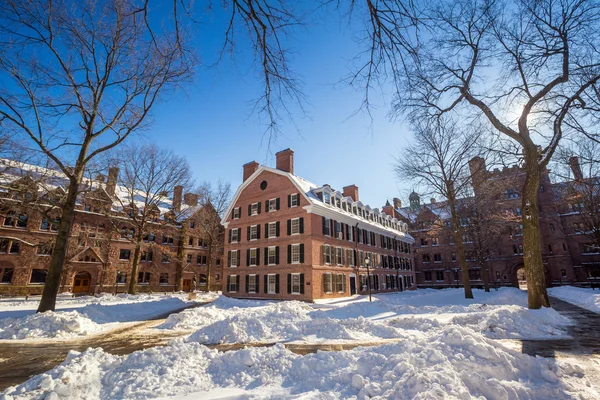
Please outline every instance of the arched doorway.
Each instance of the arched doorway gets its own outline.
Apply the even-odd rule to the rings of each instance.
[[[522,268],[517,269],[516,273],[517,275],[518,287],[522,290],[526,290],[527,288],[527,281],[524,267],[520,267]]]
[[[73,288],[73,293],[89,293],[91,282],[91,275],[87,272],[80,272],[75,275],[74,279]]]

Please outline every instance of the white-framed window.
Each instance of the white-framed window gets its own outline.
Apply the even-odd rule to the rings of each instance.
[[[258,225],[254,225],[250,226],[250,232],[249,239],[252,240],[257,240],[258,238]]]
[[[268,212],[276,211],[277,209],[277,199],[272,199],[268,200]]]
[[[235,293],[238,291],[239,285],[239,276],[237,275],[229,275],[228,278],[228,291],[231,293]]]
[[[347,255],[348,265],[351,266],[355,266],[355,257],[354,250],[352,249],[347,249]]]
[[[232,243],[236,243],[239,242],[239,236],[240,229],[238,228],[233,228],[231,231],[231,241]]]
[[[233,210],[232,220],[233,219],[239,219],[241,215],[241,208],[239,207],[235,207]]]
[[[239,266],[238,252],[237,250],[235,251],[231,251],[231,265],[232,267],[236,267]]]
[[[330,194],[326,191],[324,191],[323,194],[323,201],[328,204],[330,204],[330,199],[331,201]]]
[[[331,273],[324,273],[323,276],[323,289],[325,293],[333,293],[333,274]]]
[[[274,246],[270,246],[272,247],[268,247],[268,261],[267,259],[268,265],[275,265],[276,263],[276,247]]]
[[[323,260],[325,264],[331,264],[332,262],[332,249],[330,245],[323,245]]]
[[[258,203],[254,203],[252,204],[251,205],[251,215],[254,216],[254,215],[258,215]]]
[[[257,264],[257,258],[258,250],[257,248],[253,248],[249,250],[249,265],[252,266],[256,266]]]
[[[277,223],[275,222],[271,222],[269,223],[268,224],[268,238],[273,238],[277,236]]]
[[[291,274],[291,294],[299,294],[301,293],[301,289],[300,274],[298,273],[295,273]]]
[[[351,226],[347,226],[347,235],[348,241],[352,242],[354,239],[353,234],[353,230]]]
[[[267,292],[270,294],[275,294],[276,292],[276,274],[268,274],[268,283]]]
[[[300,263],[300,244],[292,244],[291,247],[291,262],[294,263]]]
[[[300,220],[299,218],[295,218],[291,220],[291,233],[292,235],[301,233],[300,232]]]
[[[338,293],[344,293],[344,278],[345,278],[343,274],[337,274],[336,277],[336,289]]]
[[[249,274],[251,275],[248,275],[248,293],[256,293],[257,291],[257,275],[253,274]]]
[[[343,263],[343,250],[341,247],[337,247],[336,250],[336,264],[338,265],[342,265]]]
[[[297,193],[295,193],[290,195],[290,207],[295,207],[299,205],[299,194]]]

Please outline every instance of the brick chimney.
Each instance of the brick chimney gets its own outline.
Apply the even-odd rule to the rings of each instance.
[[[393,205],[395,209],[398,209],[402,208],[402,203],[400,199],[398,198],[393,198]]]
[[[290,148],[283,150],[276,153],[276,168],[280,170],[294,174],[294,151]]]
[[[393,216],[394,216],[394,209],[390,203],[389,204],[389,199],[384,206],[382,208],[382,212],[383,212],[388,215]]]
[[[571,170],[572,170],[575,181],[583,181],[583,175],[579,161],[578,156],[574,156],[569,158],[569,163]]]
[[[255,161],[253,161],[243,165],[243,181],[245,181],[259,168],[259,164]]]
[[[106,187],[106,191],[110,196],[114,196],[118,177],[119,172],[119,168],[115,167],[110,167],[109,170]]]
[[[350,185],[343,188],[343,195],[346,197],[351,197],[355,202],[359,201],[359,199],[358,186],[354,185]]]
[[[181,208],[183,191],[183,187],[180,185],[178,185],[174,187],[173,196],[173,210],[176,212],[180,212]]]
[[[193,193],[186,193],[183,198],[184,198],[184,204],[185,204],[192,207],[197,205],[198,203],[198,195]]]

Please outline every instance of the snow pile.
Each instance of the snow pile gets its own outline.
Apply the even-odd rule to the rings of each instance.
[[[176,297],[166,297],[160,298],[152,297],[145,301],[140,301],[125,303],[98,303],[90,304],[78,309],[79,313],[98,323],[125,322],[143,320],[161,315],[171,311],[185,307],[187,303]]]
[[[53,312],[49,311],[18,318],[6,318],[0,320],[0,339],[19,339],[42,338],[65,338],[77,336],[86,335],[100,331],[101,327],[96,323],[85,316],[75,311],[65,312]]]
[[[556,336],[566,336],[566,331],[568,326],[572,325],[571,321],[554,310],[550,309],[530,310],[520,306],[508,306],[498,307],[481,305],[480,311],[462,314],[452,318],[451,323],[463,326],[467,326],[474,330],[482,333],[488,337],[500,339],[511,338],[525,338],[529,339],[542,338],[546,338]]]
[[[597,313],[600,313],[600,290],[596,290],[589,288],[584,288],[568,286],[557,287],[549,288],[548,291],[550,295]]]
[[[147,320],[182,308],[193,303],[185,302],[178,296],[122,295],[118,296],[102,296],[91,303],[85,298],[78,308],[66,310],[36,314],[34,309],[25,311],[5,309],[0,311],[0,339],[12,339],[10,340],[41,338],[67,338],[77,336],[83,336],[102,331],[114,327],[106,324]]]
[[[329,318],[328,314],[315,310],[311,305],[297,301],[271,302],[249,301],[220,298],[211,305],[184,311],[170,316],[158,329],[197,329],[188,339],[190,341],[211,344],[222,343],[239,343],[308,340],[312,341],[331,340],[371,340],[381,338],[393,338],[402,336],[402,330],[387,325],[383,322],[374,321],[363,317],[339,319]]]
[[[292,354],[281,345],[265,348],[251,348],[221,353],[196,343],[178,343],[137,352],[121,357],[104,353],[101,349],[90,349],[83,353],[72,352],[64,363],[45,373],[34,377],[21,385],[7,389],[4,395],[22,399],[45,398],[78,399],[94,398],[105,399],[135,399],[190,394],[190,398],[204,398],[215,392],[231,389],[252,398],[318,398],[329,399],[352,398],[462,398],[481,397],[499,399],[594,399],[600,396],[591,386],[581,367],[560,361],[536,358],[507,349],[471,329],[452,325],[427,334],[421,338],[405,339],[398,343],[339,352],[320,352],[303,356]]]

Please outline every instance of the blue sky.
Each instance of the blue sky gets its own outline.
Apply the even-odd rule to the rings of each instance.
[[[253,101],[261,92],[261,87],[251,66],[244,54],[233,63],[227,60],[215,68],[201,67],[194,83],[154,107],[152,128],[145,135],[145,139],[171,149],[187,158],[193,169],[197,181],[230,181],[234,189],[242,182],[242,164],[253,160],[273,167],[275,163],[274,152],[290,147],[295,150],[295,173],[319,185],[327,183],[339,190],[349,184],[358,184],[361,201],[374,207],[381,207],[387,198],[398,197],[404,199],[412,186],[409,182],[400,182],[393,170],[394,160],[410,136],[406,127],[400,122],[391,122],[388,116],[391,96],[376,98],[373,122],[364,113],[352,116],[361,104],[363,93],[338,82],[349,73],[349,62],[359,49],[351,34],[346,22],[341,22],[329,17],[327,22],[319,21],[307,26],[290,42],[295,53],[291,66],[304,82],[303,90],[309,102],[305,114],[299,112],[294,115],[294,124],[284,122],[280,127],[281,133],[270,146],[263,138],[265,127],[259,115],[251,114]],[[219,15],[212,15],[213,21],[201,28],[198,44],[202,59],[206,65],[212,64],[222,42],[224,25],[219,23]]]

